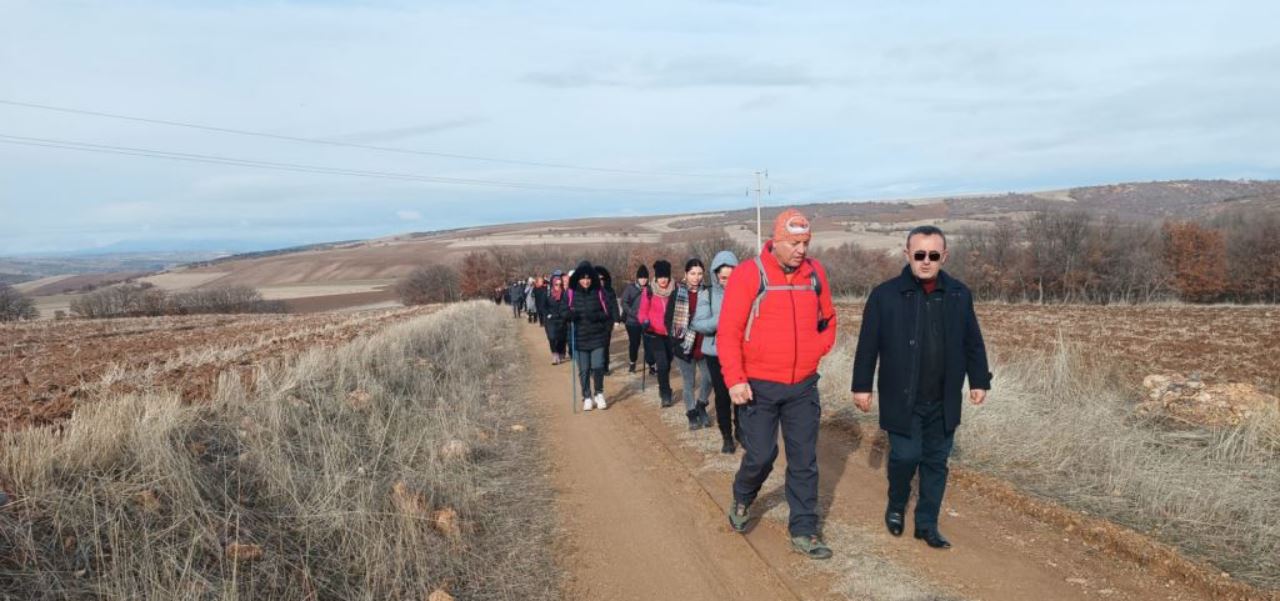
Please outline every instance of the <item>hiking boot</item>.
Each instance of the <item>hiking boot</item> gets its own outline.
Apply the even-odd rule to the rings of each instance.
[[[672,394],[668,392],[668,393],[660,393],[660,407],[665,408],[672,406],[673,404]]]
[[[736,450],[736,446],[734,440],[730,437],[725,437],[722,446],[721,453],[726,454],[733,454]]]
[[[653,364],[648,366],[648,371],[649,375],[651,375],[656,376],[657,374],[656,368]]]
[[[593,397],[593,401],[596,407],[597,408],[602,410],[607,409],[607,404],[604,396],[602,392],[597,392],[595,396]]]
[[[741,533],[745,533],[750,520],[749,509],[749,505],[741,503],[735,500],[732,504],[728,514],[728,518],[732,529],[736,532]]]
[[[698,412],[698,416],[703,427],[710,427],[712,424],[711,419],[707,411],[707,403],[703,402],[696,403],[696,411]]]
[[[593,409],[593,399],[590,397],[585,397],[583,404],[583,411],[589,411]]]
[[[636,372],[636,364],[632,361],[629,365],[628,373],[633,374]]]
[[[810,535],[792,536],[791,541],[793,549],[803,554],[812,559],[824,560],[829,559],[833,556],[833,552],[817,534]]]
[[[703,426],[701,418],[697,409],[687,410],[686,414],[689,422],[689,430],[693,431],[701,429]]]

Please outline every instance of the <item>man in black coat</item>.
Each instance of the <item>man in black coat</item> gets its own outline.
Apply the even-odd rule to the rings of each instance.
[[[885,522],[892,535],[901,535],[913,477],[919,472],[920,489],[914,516],[915,537],[935,548],[950,548],[950,543],[940,534],[937,524],[948,473],[947,463],[953,446],[954,432],[961,420],[962,388],[967,377],[972,404],[983,404],[991,382],[985,348],[969,288],[940,269],[947,261],[946,237],[937,226],[920,226],[910,231],[904,253],[908,263],[900,275],[877,286],[867,300],[854,361],[852,390],[855,405],[864,412],[871,410],[873,377],[879,360],[880,427],[889,433],[890,449],[887,470],[889,485]]]

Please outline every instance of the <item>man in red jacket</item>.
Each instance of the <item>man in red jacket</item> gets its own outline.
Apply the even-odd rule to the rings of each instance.
[[[787,455],[785,492],[790,511],[789,527],[793,548],[814,559],[828,559],[832,554],[819,533],[817,443],[820,414],[818,365],[835,343],[836,316],[825,271],[817,261],[807,257],[811,235],[808,218],[795,209],[786,210],[775,219],[773,237],[765,244],[758,257],[737,267],[728,281],[718,327],[718,347],[723,375],[733,403],[743,406],[740,416],[745,452],[733,485],[734,502],[728,518],[735,531],[745,532],[749,521],[749,508],[769,474],[778,455],[777,434],[780,425]]]

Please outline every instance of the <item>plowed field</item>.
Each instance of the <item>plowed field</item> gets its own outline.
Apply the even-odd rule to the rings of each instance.
[[[333,346],[406,319],[433,311],[433,306],[347,313],[329,313],[306,315],[221,315],[23,323],[0,325],[0,431],[53,423],[69,416],[78,402],[82,402],[97,392],[130,392],[161,388],[178,392],[187,402],[209,398],[220,374],[233,369],[249,378],[258,364],[318,347]]]
[[[1108,363],[1129,376],[1136,385],[1146,374],[1197,373],[1208,383],[1238,382],[1257,385],[1275,394],[1280,386],[1280,308],[1269,306],[1202,306],[1180,305],[1117,306],[1073,306],[982,304],[976,308],[992,362],[997,363],[1015,358],[1019,353],[1054,350],[1061,339],[1085,353],[1088,359]],[[856,335],[861,319],[863,304],[840,304],[841,332]]]

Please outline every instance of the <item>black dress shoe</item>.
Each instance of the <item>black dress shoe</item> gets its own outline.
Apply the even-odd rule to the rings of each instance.
[[[885,523],[890,533],[894,536],[901,536],[904,530],[904,517],[903,512],[887,511],[885,515]]]
[[[914,533],[915,538],[923,540],[932,548],[945,549],[951,548],[951,543],[945,538],[944,538],[936,528],[922,530],[918,529]]]

